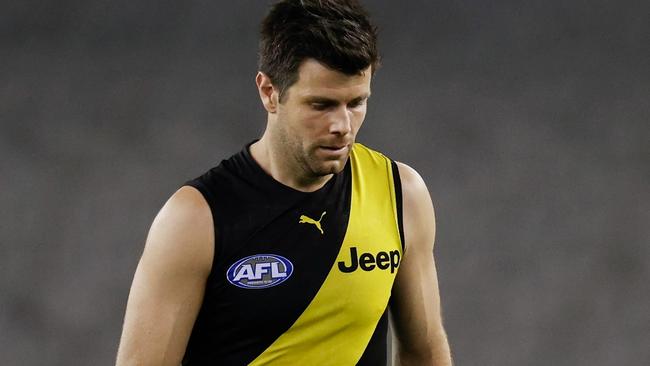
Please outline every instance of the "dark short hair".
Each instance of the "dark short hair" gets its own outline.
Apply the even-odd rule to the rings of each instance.
[[[274,4],[262,22],[259,52],[259,70],[267,75],[279,90],[281,100],[287,89],[297,81],[299,67],[305,59],[312,58],[333,69],[348,75],[356,75],[370,66],[373,73],[379,65],[379,57],[377,49],[377,29],[370,21],[368,14],[357,0],[283,0]]]

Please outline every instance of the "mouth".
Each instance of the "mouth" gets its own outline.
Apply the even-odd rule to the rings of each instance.
[[[345,144],[341,145],[336,145],[320,146],[318,147],[326,151],[333,153],[341,153],[345,152],[348,148],[349,145],[348,144]]]
[[[318,147],[321,151],[327,155],[339,157],[346,155],[350,148],[350,144],[334,144],[332,145],[322,145]]]
[[[350,144],[333,144],[321,145],[317,147],[318,155],[327,160],[336,160],[340,161],[348,156],[351,146]]]

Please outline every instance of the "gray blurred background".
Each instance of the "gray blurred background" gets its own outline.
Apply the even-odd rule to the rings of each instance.
[[[370,110],[358,140],[416,168],[425,178],[436,206],[438,226],[436,252],[446,326],[457,365],[650,365],[650,111],[650,3],[646,1],[458,1],[365,1],[381,31],[382,68],[375,76]],[[265,117],[254,86],[258,25],[270,1],[46,1],[22,0],[0,4],[0,355],[3,365],[111,365],[114,361],[130,283],[151,221],[165,200],[186,180],[202,173],[262,133]]]

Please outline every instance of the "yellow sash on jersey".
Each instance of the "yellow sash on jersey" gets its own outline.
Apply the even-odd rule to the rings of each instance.
[[[390,253],[401,258],[403,254],[398,226],[395,192],[391,162],[387,157],[360,144],[355,144],[350,157],[352,176],[352,193],[349,223],[339,254],[328,275],[315,297],[293,325],[253,361],[251,365],[354,365],[359,361],[388,303],[397,270],[386,263],[385,256],[379,252]],[[351,248],[355,248],[358,259],[365,253],[365,271],[360,265],[348,274],[341,271],[338,264],[341,260],[347,267],[351,267]],[[371,263],[371,256],[376,261]]]

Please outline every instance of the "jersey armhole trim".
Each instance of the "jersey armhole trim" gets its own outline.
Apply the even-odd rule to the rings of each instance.
[[[392,169],[395,192],[396,207],[397,215],[398,227],[402,249],[402,253],[405,253],[406,248],[406,244],[404,239],[403,216],[403,202],[401,181],[398,167],[395,161],[391,160],[391,165]]]

